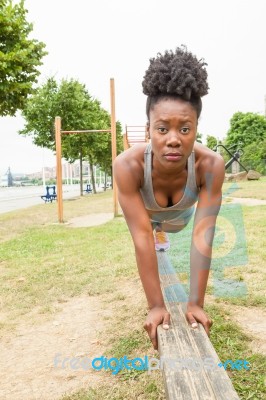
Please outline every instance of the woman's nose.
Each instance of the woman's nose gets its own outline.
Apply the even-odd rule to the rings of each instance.
[[[181,144],[181,142],[180,137],[178,132],[174,131],[169,131],[167,137],[167,145],[170,146],[174,147],[175,146],[180,146]]]

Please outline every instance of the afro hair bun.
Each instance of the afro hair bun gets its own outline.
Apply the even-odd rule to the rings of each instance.
[[[198,60],[191,52],[188,52],[186,46],[182,45],[180,48],[176,48],[175,52],[166,50],[164,54],[158,53],[156,58],[151,58],[149,66],[145,73],[143,82],[142,83],[144,94],[151,97],[161,95],[177,95],[188,101],[194,98],[202,97],[208,93],[207,72],[204,67],[207,65],[202,59]]]

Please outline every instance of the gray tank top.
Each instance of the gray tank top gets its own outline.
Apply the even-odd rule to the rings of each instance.
[[[179,202],[169,207],[160,207],[155,200],[152,183],[152,152],[151,143],[149,143],[146,148],[144,154],[144,184],[140,190],[146,209],[154,212],[163,211],[177,211],[186,210],[191,207],[197,202],[198,198],[198,193],[199,191],[197,187],[195,173],[195,159],[194,150],[191,154],[188,159],[187,166],[188,173],[187,174],[187,180],[183,195]]]

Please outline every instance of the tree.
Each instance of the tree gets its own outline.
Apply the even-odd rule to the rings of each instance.
[[[266,173],[266,138],[264,141],[260,142],[259,147],[257,143],[252,143],[246,146],[244,150],[243,156],[241,158],[241,162],[248,170],[251,169],[255,170],[260,173],[265,175]]]
[[[197,131],[196,140],[197,142],[202,143],[202,134],[198,132]]]
[[[54,122],[55,116],[59,115],[62,119],[62,130],[89,130],[110,129],[110,116],[107,111],[102,108],[100,103],[97,99],[93,99],[88,92],[85,86],[76,80],[71,79],[67,80],[63,79],[59,86],[54,78],[49,78],[45,84],[36,90],[36,93],[30,97],[25,108],[22,113],[26,121],[25,128],[19,132],[24,135],[32,135],[34,144],[55,150],[55,139]],[[100,164],[109,171],[112,163],[111,156],[111,135],[108,133],[93,133],[95,134],[62,135],[62,156],[71,162],[80,159],[80,172],[82,169],[82,160],[87,159],[91,167],[92,181],[94,190],[96,193],[96,187],[94,181],[92,165]],[[118,131],[117,140],[118,146],[117,150],[120,151],[122,142],[122,137]],[[80,179],[81,185],[81,193],[82,191],[82,179]]]
[[[27,100],[28,95],[34,92],[33,85],[37,82],[37,78],[40,73],[36,68],[42,64],[41,58],[48,53],[44,51],[45,44],[34,39],[29,39],[29,35],[33,27],[26,19],[27,10],[24,7],[24,0],[21,0],[19,4],[13,5],[11,0],[1,0],[0,3],[0,116],[10,115],[13,116],[18,109],[23,109]]]
[[[110,133],[102,133],[100,140],[95,140],[93,145],[91,149],[91,155],[97,162],[97,163],[106,174],[112,176],[112,156],[111,141],[111,137]],[[116,123],[117,143],[117,154],[121,153],[123,150],[123,144],[121,132],[122,132],[122,127],[119,121]],[[110,116],[108,115],[108,121],[106,129],[110,129],[111,123]]]
[[[240,147],[244,148],[248,145],[253,143],[257,143],[266,139],[266,119],[264,116],[254,113],[249,112],[247,113],[238,112],[233,115],[230,121],[230,128],[227,134],[226,141],[227,146],[235,144],[236,145],[241,143]]]
[[[206,146],[212,150],[216,147],[217,143],[217,139],[213,136],[209,135],[207,135],[206,142]]]

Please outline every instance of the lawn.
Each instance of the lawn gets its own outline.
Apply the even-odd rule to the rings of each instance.
[[[266,200],[266,177],[264,176],[257,180],[249,180],[251,181],[244,180],[236,182],[225,182],[223,186],[223,192],[225,197],[231,196],[233,197],[252,198]]]
[[[71,228],[66,224],[57,224],[57,213],[56,204],[42,204],[42,205],[19,211],[0,215],[0,265],[1,285],[0,296],[1,314],[0,331],[2,340],[13,334],[22,321],[26,321],[29,326],[41,320],[48,320],[57,312],[53,306],[56,301],[62,301],[80,296],[98,296],[107,309],[112,310],[108,323],[116,328],[101,333],[101,340],[104,345],[106,356],[121,357],[126,354],[130,359],[142,355],[156,356],[142,327],[146,313],[146,302],[136,269],[134,251],[130,235],[123,218],[117,218],[103,225],[87,228]],[[210,300],[206,308],[214,322],[211,338],[212,343],[221,359],[248,359],[252,366],[251,371],[242,371],[230,372],[233,383],[241,399],[265,399],[264,376],[266,357],[253,351],[251,345],[251,338],[233,318],[234,307],[265,309],[265,268],[266,206],[249,207],[226,204],[221,212],[214,250],[215,258],[207,293]],[[163,382],[159,371],[155,371],[151,374],[137,372],[131,373],[123,371],[114,376],[108,370],[106,374],[110,379],[94,388],[81,388],[78,392],[63,396],[62,400],[118,400],[123,399],[164,400]],[[112,212],[112,204],[111,191],[64,202],[64,213],[66,221],[74,217],[100,212]],[[229,195],[266,199],[266,182],[265,178],[257,182],[240,182],[241,188]],[[170,255],[183,283],[188,280],[188,270],[179,268],[188,262],[185,257],[173,251]],[[221,276],[225,280],[234,282],[234,288],[240,288],[239,295],[235,296],[219,283]],[[182,235],[182,246],[188,246],[188,236]],[[228,192],[232,184],[225,183],[224,193]],[[37,309],[36,320],[32,319],[32,309]],[[180,239],[172,238],[173,248],[176,240],[180,249]],[[223,269],[219,271],[219,263],[223,261]],[[244,296],[241,291],[244,287],[246,291]]]

